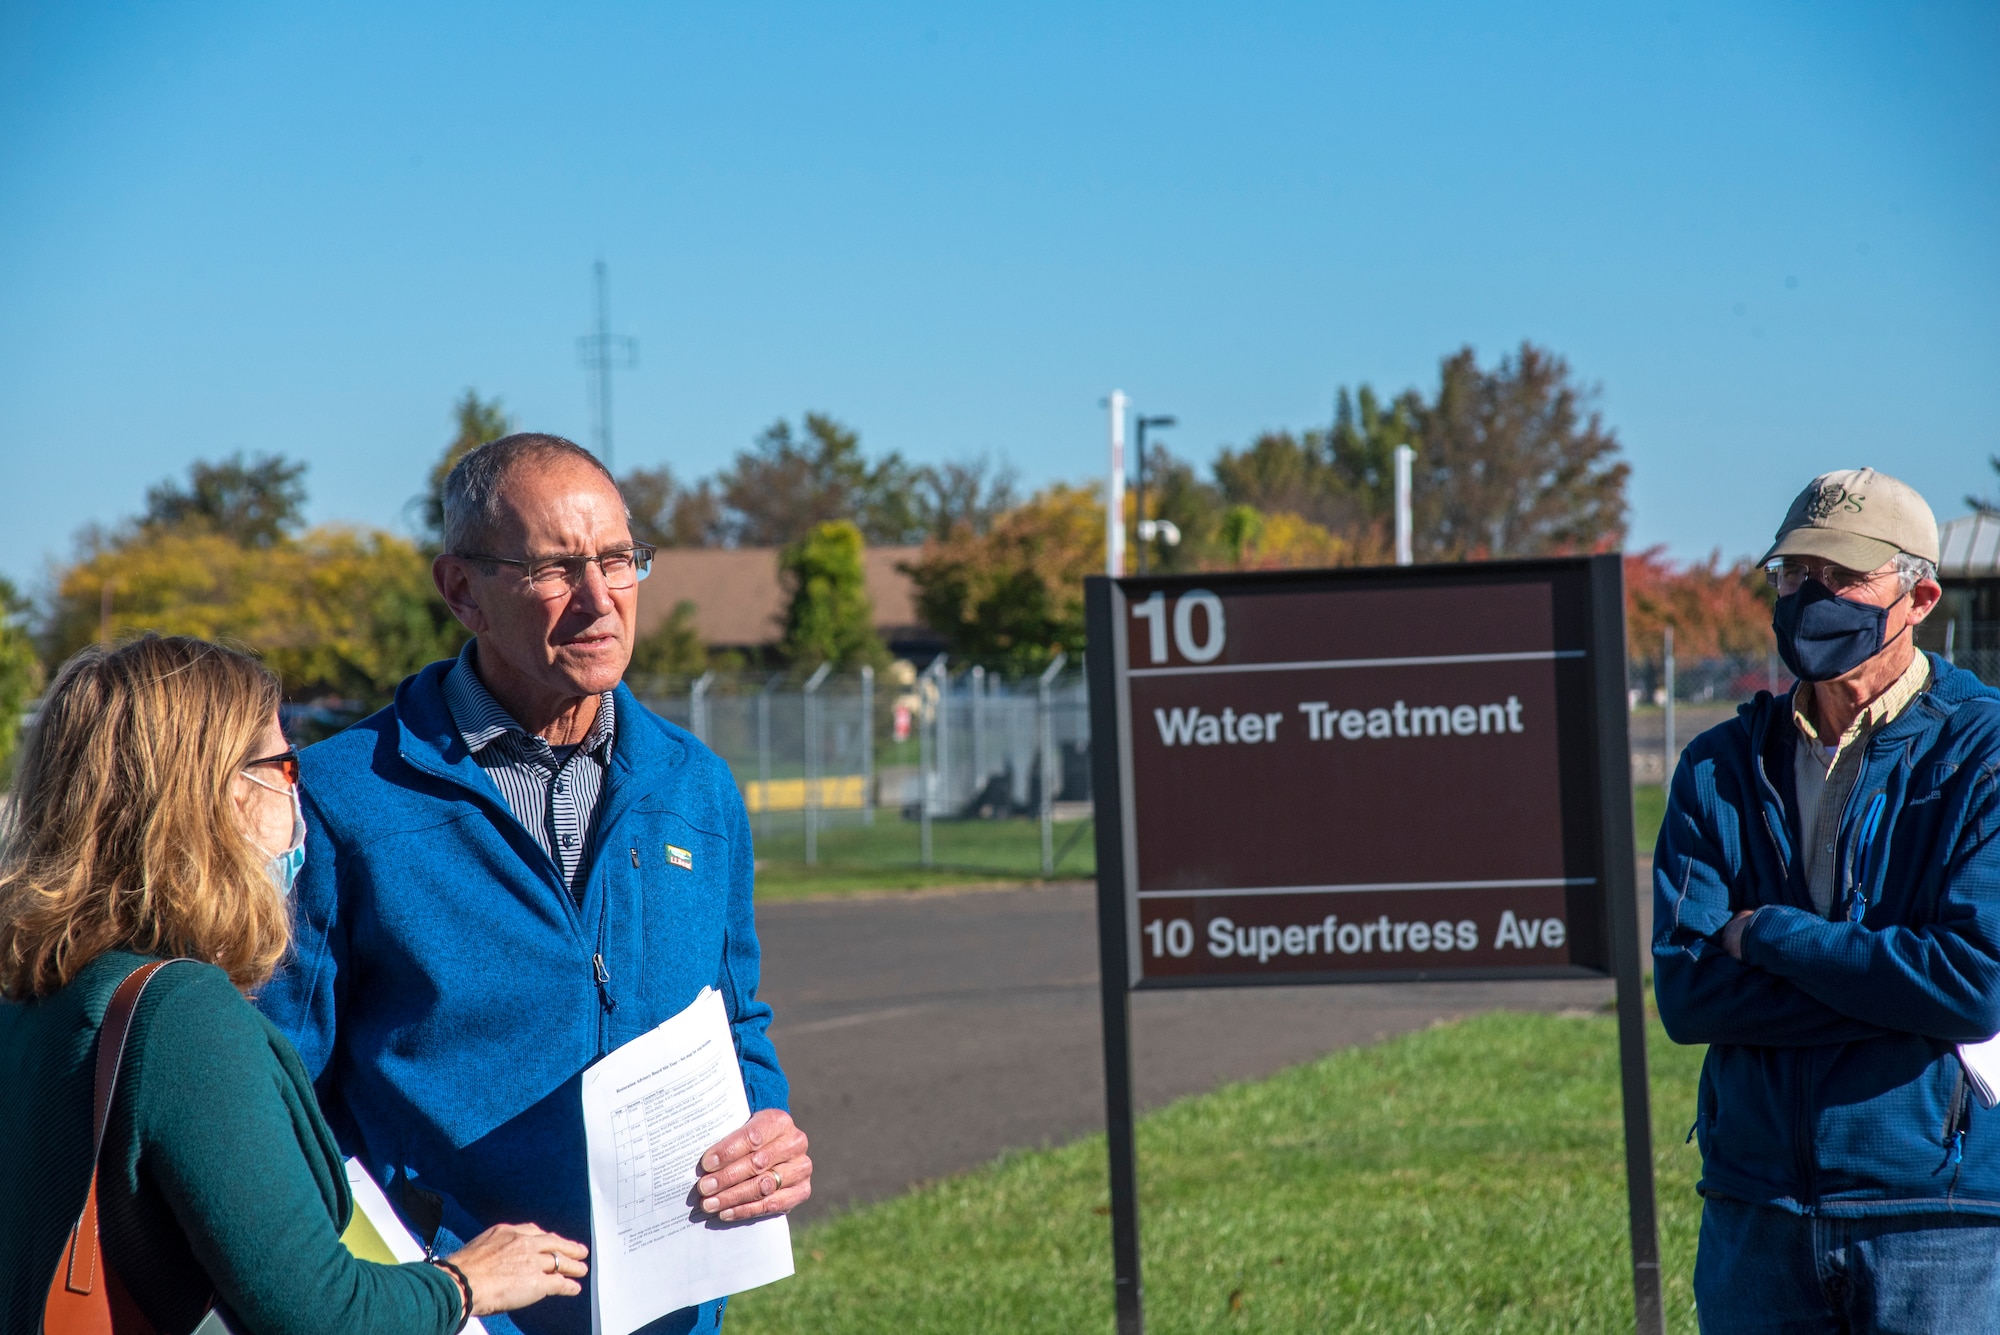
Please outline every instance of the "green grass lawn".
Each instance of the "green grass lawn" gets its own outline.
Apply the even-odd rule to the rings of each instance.
[[[804,863],[804,833],[795,827],[758,837],[757,896],[767,900],[996,881],[1017,882],[1041,878],[1040,824],[1033,819],[933,821],[933,867],[921,866],[920,823],[891,812],[879,812],[873,827],[845,824],[819,832],[819,865]],[[1055,823],[1056,878],[1085,879],[1095,876],[1093,830],[1089,821]]]
[[[1663,784],[1640,784],[1634,786],[1635,830],[1635,848],[1640,857],[1651,857],[1665,812],[1666,792]]]
[[[1613,1332],[1632,1328],[1615,1028],[1611,1017],[1486,1014],[1183,1101],[1142,1120],[1139,1137],[1148,1331]],[[798,1275],[730,1301],[731,1335],[897,1331],[902,1335],[1113,1330],[1105,1145],[1100,1135],[1054,1150],[1008,1155],[990,1166],[803,1229],[794,1238]],[[1681,1141],[1692,1112],[1700,1051],[1669,1045],[1655,1022],[1649,1043],[1669,1330],[1694,1331],[1690,1281],[1699,1211],[1696,1150]]]

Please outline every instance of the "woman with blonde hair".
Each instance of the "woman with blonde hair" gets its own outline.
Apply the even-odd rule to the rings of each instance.
[[[180,1335],[217,1307],[245,1335],[317,1332],[456,1332],[468,1318],[579,1292],[586,1248],[530,1225],[496,1225],[451,1257],[393,1267],[356,1259],[339,1240],[353,1208],[340,1154],[295,1051],[245,998],[268,978],[289,944],[288,888],[304,857],[296,756],[278,726],[278,682],[250,656],[192,638],[147,636],[116,648],[84,650],[60,670],[29,738],[0,840],[0,1151],[0,1335],[39,1335],[82,1257],[86,1231],[101,1236],[105,1287],[115,1328]],[[100,1056],[118,1072],[98,1143],[94,1118]],[[122,1052],[99,1053],[99,1028],[124,1027],[113,994],[130,1020]],[[146,964],[174,960],[123,989]]]

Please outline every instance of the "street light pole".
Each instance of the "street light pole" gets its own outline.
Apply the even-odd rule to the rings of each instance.
[[[1145,501],[1146,455],[1146,434],[1149,427],[1170,427],[1176,425],[1177,419],[1172,416],[1142,416],[1136,418],[1137,471],[1135,493],[1136,510],[1135,533],[1137,540],[1137,574],[1147,574],[1149,540]]]

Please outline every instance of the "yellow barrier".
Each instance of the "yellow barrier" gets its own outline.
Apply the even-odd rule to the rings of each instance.
[[[745,804],[751,813],[770,811],[801,811],[807,808],[808,779],[792,778],[765,782],[752,781],[745,785]],[[817,804],[820,809],[861,809],[865,804],[865,775],[828,776],[817,781]]]

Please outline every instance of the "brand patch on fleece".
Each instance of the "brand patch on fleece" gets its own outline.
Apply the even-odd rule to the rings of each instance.
[[[666,844],[666,852],[670,863],[674,866],[688,870],[692,870],[693,856],[690,850],[671,844]]]

